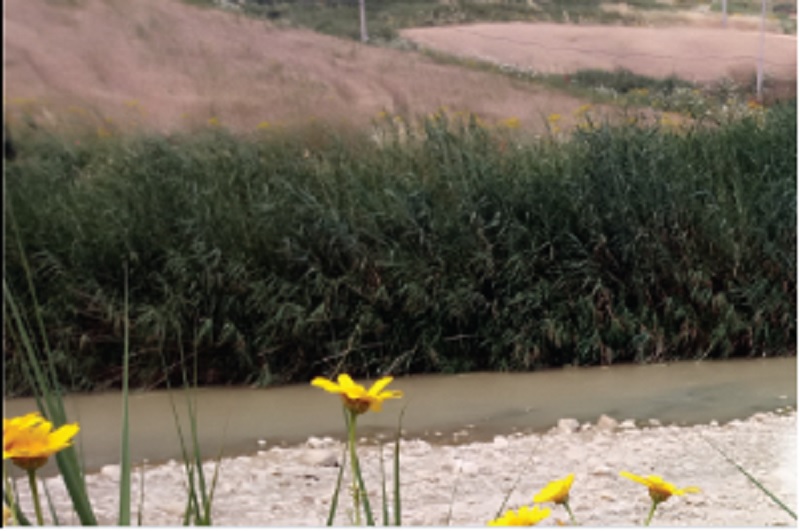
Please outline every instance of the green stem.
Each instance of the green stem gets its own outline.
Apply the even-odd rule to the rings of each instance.
[[[8,502],[8,506],[11,512],[11,521],[12,525],[16,526],[20,525],[17,519],[16,503],[13,496],[13,492],[7,470],[6,466],[4,464],[3,469],[3,477],[5,492],[7,495]],[[5,504],[5,497],[4,502]]]
[[[357,481],[358,467],[357,463],[356,440],[356,434],[357,414],[352,411],[348,410],[348,425],[349,435],[348,444],[350,452],[351,471],[352,479],[352,487],[355,517],[355,526],[361,526],[360,509],[360,490]]]
[[[570,517],[571,521],[574,526],[578,525],[575,517],[569,505],[568,501],[564,501],[563,504]]]
[[[644,526],[649,526],[650,523],[657,507],[659,502],[653,501],[652,505],[647,518],[644,524]]]
[[[38,491],[38,485],[37,485],[35,469],[31,469],[27,471],[28,475],[29,483],[34,505],[38,526],[44,526],[40,501]]]

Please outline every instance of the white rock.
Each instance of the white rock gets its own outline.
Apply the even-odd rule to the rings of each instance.
[[[579,429],[580,425],[579,421],[573,418],[563,418],[558,421],[557,426],[557,430],[561,433],[573,433]]]
[[[472,462],[463,462],[460,467],[461,475],[474,475],[478,473],[480,469],[478,465]]]
[[[600,465],[591,470],[590,474],[594,476],[612,476],[613,472],[611,468],[605,465]]]
[[[411,451],[416,455],[428,453],[431,449],[431,445],[425,441],[421,440],[416,440],[408,442],[407,449]]]
[[[508,448],[509,444],[509,442],[507,438],[502,436],[495,436],[493,440],[493,445],[495,448],[502,449]]]
[[[662,424],[659,420],[655,418],[652,418],[648,420],[648,423],[650,426],[657,427],[661,426]]]
[[[312,436],[307,439],[306,444],[309,448],[316,449],[322,448],[326,445],[322,438],[315,437]]]
[[[320,449],[312,449],[303,453],[300,457],[300,461],[306,465],[324,467],[333,467],[338,465],[338,457],[335,451]]]
[[[159,507],[165,512],[172,515],[182,515],[186,508],[186,504],[179,502],[167,502]]]
[[[634,420],[630,419],[626,419],[618,425],[618,428],[624,430],[629,430],[636,429],[636,425]]]
[[[611,502],[612,502],[616,501],[617,497],[613,492],[607,491],[602,491],[599,495],[600,499],[604,501]]]
[[[117,481],[120,477],[120,465],[106,465],[100,468],[101,474],[110,478]]]
[[[597,428],[604,431],[612,431],[618,427],[619,422],[607,415],[603,414],[598,419],[596,423]]]

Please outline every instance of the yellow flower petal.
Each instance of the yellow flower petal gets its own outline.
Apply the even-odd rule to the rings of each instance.
[[[363,397],[367,394],[366,389],[362,386],[354,382],[348,374],[340,374],[337,380],[342,393],[346,395],[349,399],[357,400]]]
[[[369,395],[374,396],[378,396],[383,390],[394,378],[390,376],[388,376],[380,379],[372,385],[368,392]]]
[[[533,501],[537,503],[551,502],[559,504],[562,504],[568,501],[570,489],[574,479],[574,473],[572,473],[561,479],[551,482],[538,493],[534,496]]]
[[[353,381],[348,374],[340,374],[337,378],[338,384],[321,377],[314,378],[311,383],[329,392],[340,395],[347,409],[356,414],[361,414],[369,410],[380,411],[384,400],[392,398],[399,398],[403,396],[401,391],[393,390],[383,390],[393,379],[390,375],[380,379],[368,390]]]
[[[537,506],[529,507],[524,505],[516,512],[512,510],[507,511],[503,516],[488,523],[489,526],[532,526],[537,524],[549,516],[551,512],[549,508],[541,508]]]
[[[687,487],[683,489],[679,489],[673,484],[666,481],[658,475],[650,475],[646,477],[642,477],[625,471],[620,471],[621,476],[646,486],[652,500],[656,503],[660,503],[667,500],[670,496],[682,496],[689,493],[696,493],[701,491],[698,487]]]
[[[10,419],[4,419],[3,442],[3,459],[11,459],[16,464],[27,469],[36,469],[44,464],[50,456],[72,445],[72,440],[79,430],[78,424],[70,424],[62,426],[53,431],[53,424],[45,419],[38,413],[34,413]]]
[[[649,482],[646,479],[626,471],[621,471],[620,474],[621,476],[631,480],[637,482],[646,486],[649,486]]]
[[[332,393],[339,394],[341,391],[339,385],[325,378],[321,377],[316,377],[311,381],[311,385],[321,388],[326,391]]]
[[[339,385],[343,387],[343,388],[356,386],[355,382],[352,379],[348,374],[340,374],[337,378]]]

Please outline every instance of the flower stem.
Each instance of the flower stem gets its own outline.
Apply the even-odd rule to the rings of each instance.
[[[350,451],[350,455],[352,482],[352,488],[355,517],[355,526],[361,526],[360,509],[360,490],[357,481],[358,468],[356,446],[356,434],[357,414],[348,409],[348,446]]]
[[[647,518],[644,524],[644,526],[649,526],[656,509],[658,505],[658,502],[654,501],[653,502]]]
[[[568,502],[564,500],[563,504],[570,517],[571,521],[573,525],[577,526],[578,524],[570,507]]]
[[[36,474],[35,469],[27,469],[30,488],[36,514],[37,522],[40,527],[44,525],[40,501],[38,491],[38,487],[36,479]]]

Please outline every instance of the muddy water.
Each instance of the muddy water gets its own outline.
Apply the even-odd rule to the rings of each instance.
[[[684,425],[746,417],[753,413],[797,406],[796,358],[725,361],[687,362],[644,366],[634,365],[605,368],[574,368],[517,374],[478,373],[397,378],[390,387],[404,390],[405,399],[386,402],[382,414],[367,414],[359,419],[359,432],[368,437],[391,437],[404,406],[403,426],[408,437],[419,437],[438,442],[471,442],[513,432],[532,432],[550,429],[559,418],[570,417],[583,422],[595,421],[601,414],[644,422],[654,417],[664,423]],[[194,391],[201,448],[204,456],[248,454],[268,446],[303,442],[310,436],[342,436],[342,415],[338,399],[306,384],[271,389],[209,388]],[[133,394],[130,401],[131,451],[134,462],[147,458],[152,464],[181,456],[171,399],[186,431],[187,394],[161,391]],[[67,402],[68,415],[81,424],[80,445],[88,471],[119,461],[121,402],[119,393],[69,396]],[[5,400],[4,416],[18,415],[36,409],[32,399]]]

